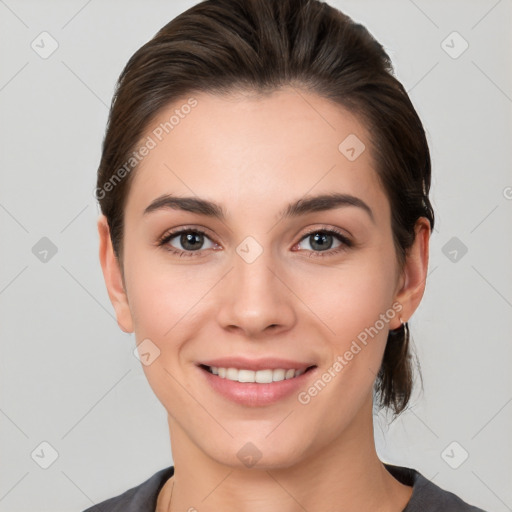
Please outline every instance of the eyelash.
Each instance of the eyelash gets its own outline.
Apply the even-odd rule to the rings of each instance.
[[[321,251],[310,251],[311,253],[310,257],[327,257],[336,255],[341,252],[353,247],[353,242],[346,237],[343,233],[334,228],[318,228],[305,233],[297,243],[299,243],[311,236],[311,235],[320,233],[332,235],[342,243],[338,248]],[[181,251],[167,244],[168,242],[179,235],[192,233],[204,235],[205,237],[210,238],[205,231],[197,228],[186,228],[165,233],[157,242],[157,246],[163,248],[173,254],[183,257],[200,257],[204,256],[204,250],[190,251]]]

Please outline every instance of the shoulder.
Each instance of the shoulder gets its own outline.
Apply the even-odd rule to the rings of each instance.
[[[398,466],[388,464],[384,464],[390,473],[402,483],[413,487],[413,492],[410,500],[403,512],[487,512],[482,509],[471,505],[464,501],[455,494],[443,489],[426,478],[420,473],[414,469]]]
[[[159,492],[165,483],[174,474],[174,465],[157,472],[149,478],[140,484],[127,490],[124,493],[101,502],[83,511],[84,512],[145,512],[154,512]]]

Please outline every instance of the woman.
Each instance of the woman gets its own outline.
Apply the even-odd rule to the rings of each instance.
[[[131,58],[121,75],[110,114],[98,175],[100,259],[108,291],[121,330],[135,334],[138,351],[148,382],[167,411],[174,465],[158,472],[142,484],[87,510],[188,511],[334,510],[347,511],[479,511],[460,498],[428,481],[415,469],[381,463],[375,449],[372,414],[374,401],[398,415],[406,408],[412,390],[413,376],[407,323],[423,297],[428,264],[429,238],[435,219],[429,198],[431,172],[429,150],[422,124],[403,87],[394,77],[389,57],[367,30],[340,12],[317,0],[211,0],[199,3],[167,24]]]

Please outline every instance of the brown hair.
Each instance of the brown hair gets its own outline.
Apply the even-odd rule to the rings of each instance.
[[[338,10],[318,0],[206,0],[185,11],[167,24],[131,57],[120,75],[112,102],[98,171],[96,195],[109,224],[113,248],[122,268],[124,208],[136,165],[127,168],[126,164],[151,123],[162,109],[185,95],[196,92],[227,93],[240,90],[268,93],[286,85],[292,85],[334,101],[357,115],[368,129],[376,170],[391,205],[393,238],[400,267],[405,261],[405,256],[415,237],[414,227],[418,217],[427,217],[433,230],[434,213],[428,197],[431,177],[431,160],[423,126],[403,86],[395,77],[390,59],[384,49],[365,28]],[[390,332],[375,388],[381,407],[393,408],[396,416],[405,409],[412,391],[413,378],[407,325]]]

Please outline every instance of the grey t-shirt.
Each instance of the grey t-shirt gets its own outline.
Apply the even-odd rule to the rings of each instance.
[[[409,502],[403,512],[487,512],[482,509],[470,505],[452,493],[441,488],[427,479],[420,473],[414,469],[387,464],[383,464],[394,477],[402,483],[413,487],[413,492]],[[122,494],[102,502],[82,512],[155,512],[158,495],[164,484],[174,474],[174,465],[159,471],[141,484],[126,491]]]

